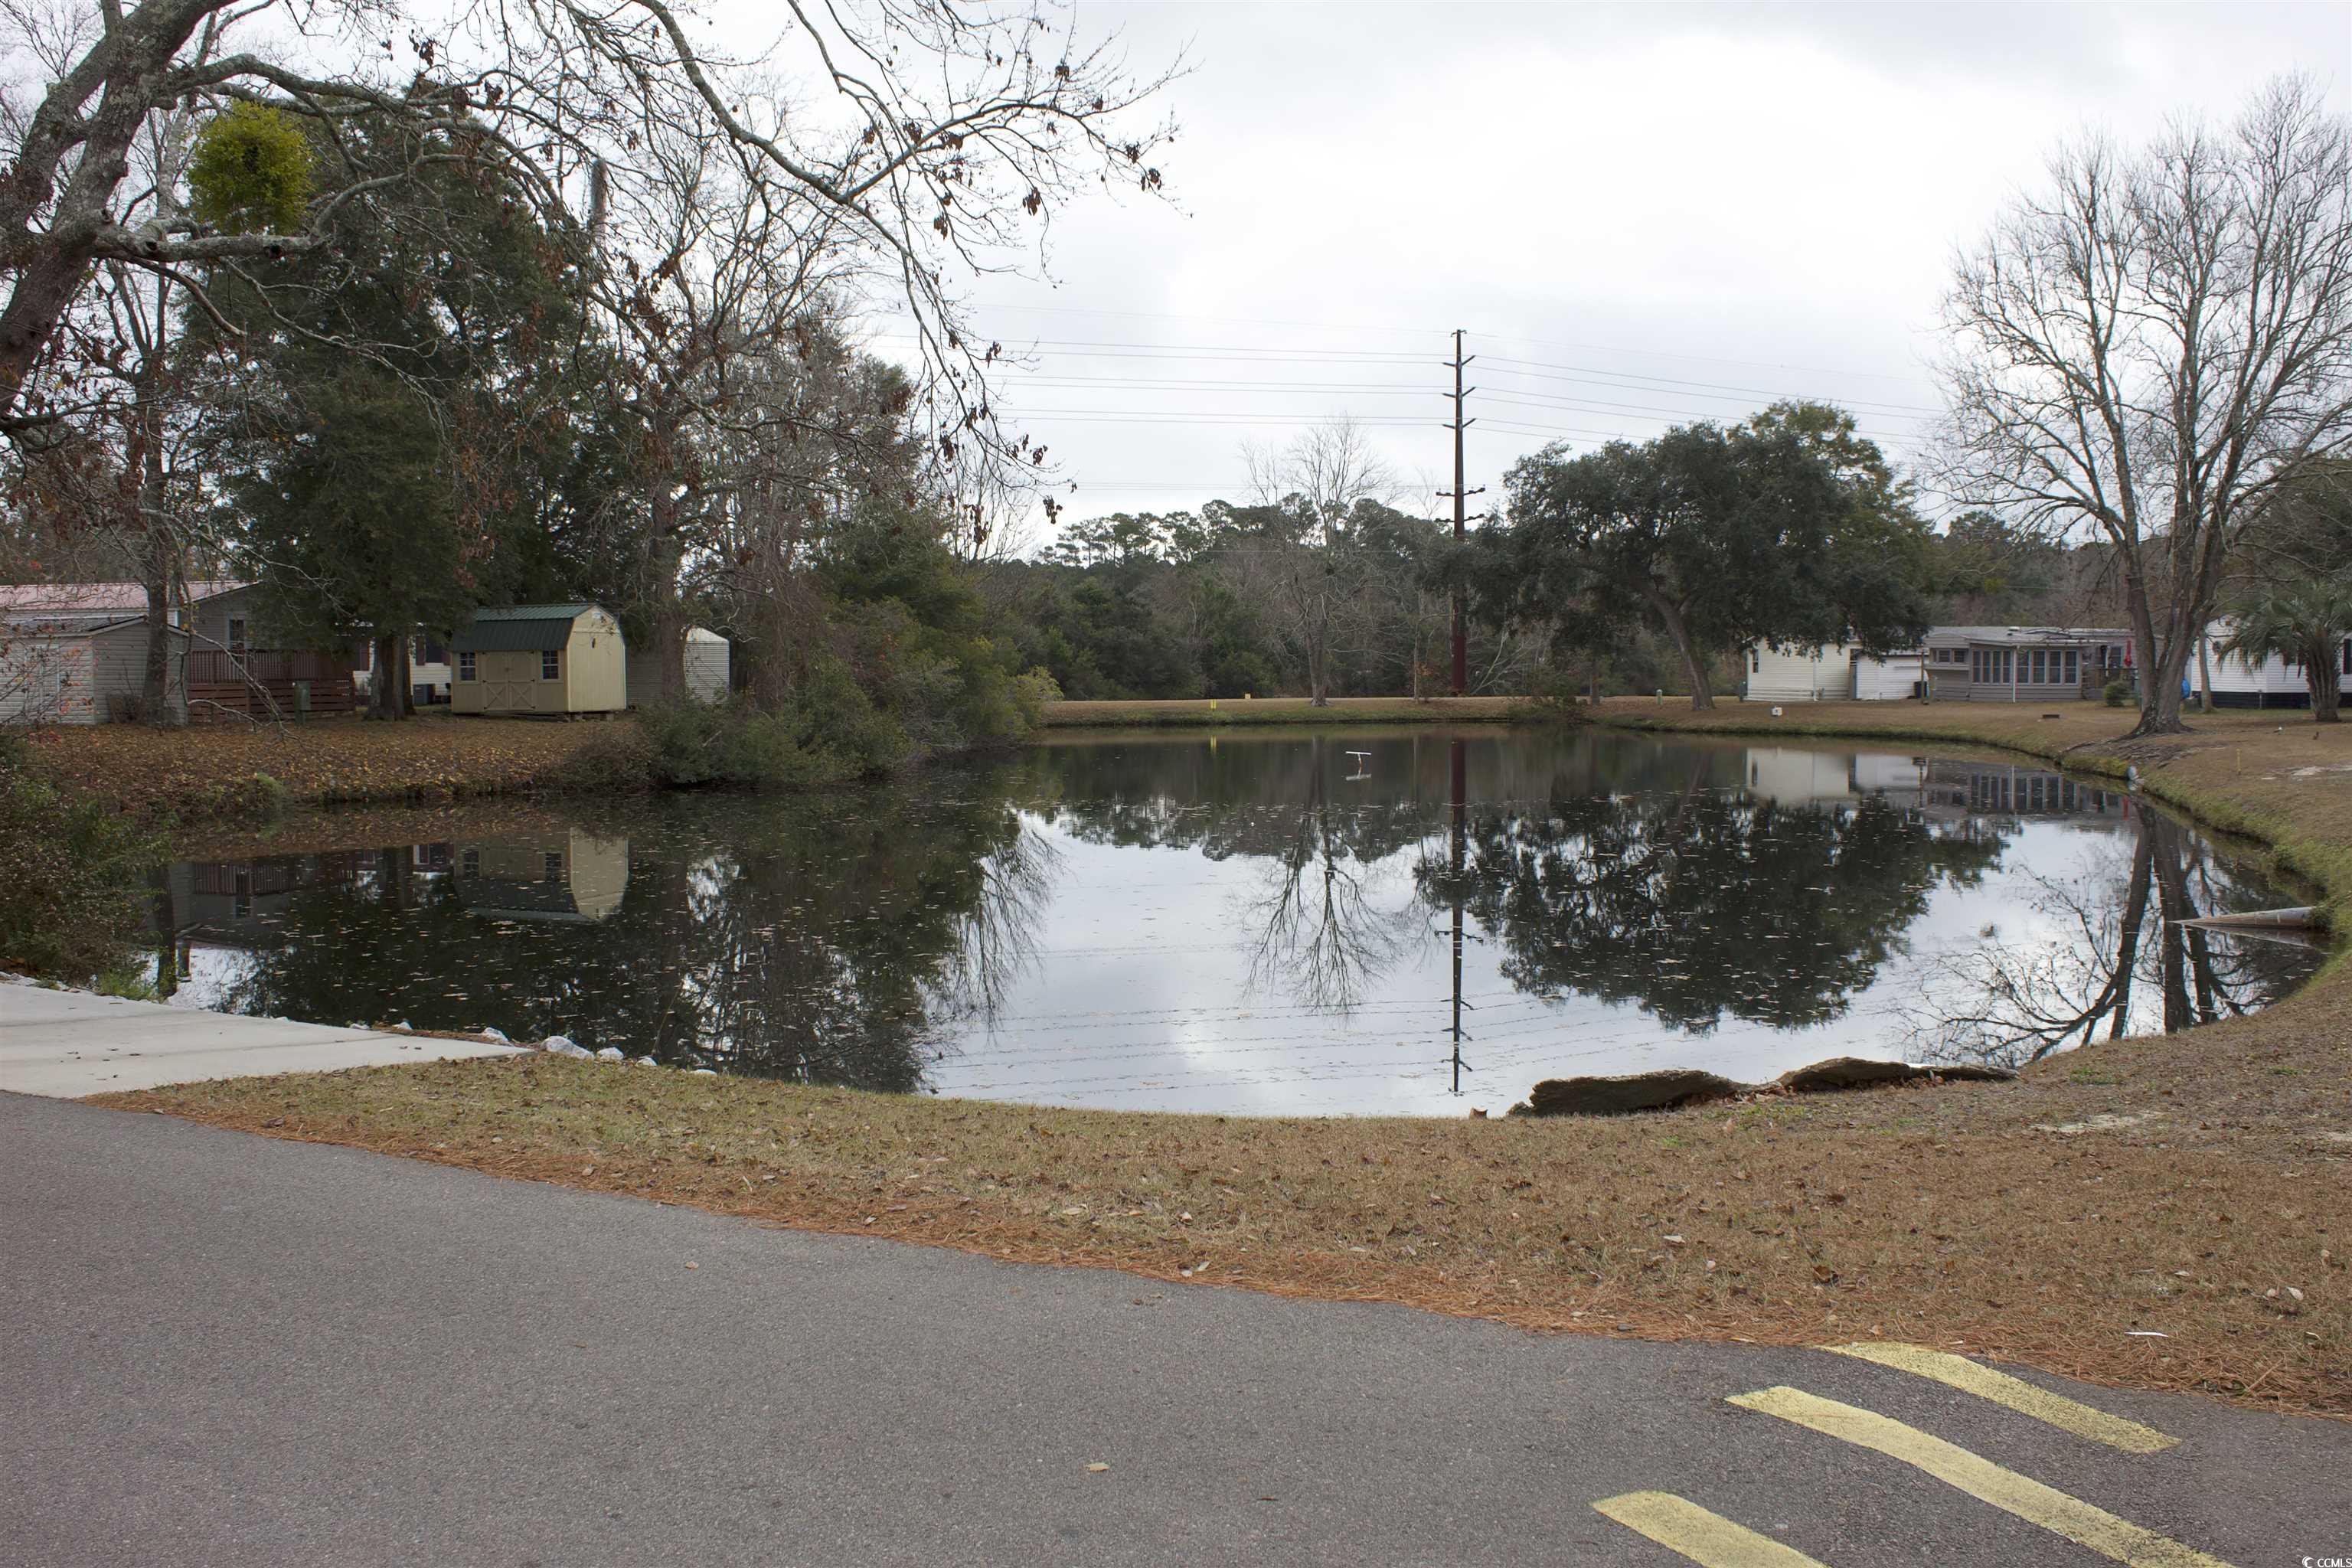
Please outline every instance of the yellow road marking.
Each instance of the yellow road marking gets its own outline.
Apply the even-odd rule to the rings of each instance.
[[[2217,1559],[1995,1464],[1972,1452],[1880,1415],[1784,1386],[1729,1397],[1729,1404],[1776,1416],[1906,1462],[1972,1496],[2133,1568],[2229,1568]]]
[[[1820,1347],[1827,1351],[1930,1378],[2087,1438],[2135,1454],[2152,1454],[2177,1446],[2179,1440],[2134,1421],[2102,1411],[1954,1354],[1898,1342],[1861,1342]]]
[[[1707,1568],[1824,1568],[1815,1560],[1675,1495],[1652,1491],[1631,1492],[1594,1502],[1595,1510]]]

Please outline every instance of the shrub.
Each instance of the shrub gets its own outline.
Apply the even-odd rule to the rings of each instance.
[[[1526,677],[1524,697],[1512,704],[1513,717],[1535,721],[1580,722],[1589,718],[1583,707],[1584,685],[1576,673],[1547,664],[1537,668]]]
[[[548,782],[558,789],[588,793],[630,793],[648,790],[656,784],[652,760],[653,747],[640,721],[604,724],[556,768]]]
[[[2131,685],[2127,679],[2119,677],[2111,680],[2105,686],[2103,694],[2105,705],[2111,708],[2125,707],[2131,698]]]
[[[0,963],[33,974],[79,984],[126,965],[152,894],[152,876],[163,859],[163,845],[100,803],[70,801],[50,784],[31,774],[14,747],[0,751]]]

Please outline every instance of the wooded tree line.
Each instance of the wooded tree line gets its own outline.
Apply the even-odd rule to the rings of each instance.
[[[2315,655],[2352,621],[2343,492],[2352,431],[2352,139],[2308,83],[2277,83],[2222,131],[2187,124],[2144,149],[2078,143],[1959,260],[1947,310],[1949,426],[1928,472],[1901,476],[1842,410],[1804,401],[1582,453],[1549,447],[1511,468],[1506,513],[1465,545],[1401,506],[1402,487],[1343,419],[1248,458],[1249,493],[1181,514],[1091,518],[1025,561],[1006,548],[1049,456],[991,409],[1003,349],[972,330],[956,280],[1021,256],[1087,187],[1160,192],[1154,76],[1027,19],[930,0],[788,11],[777,54],[761,72],[698,51],[667,0],[589,11],[533,1],[429,30],[378,8],[330,9],[341,30],[299,27],[289,0],[151,0],[131,6],[16,4],[0,16],[28,70],[0,94],[12,155],[0,199],[0,402],[12,572],[137,577],[148,586],[150,711],[162,712],[171,604],[188,578],[224,569],[263,584],[271,635],[293,647],[375,641],[379,711],[401,710],[408,633],[453,630],[481,603],[583,597],[615,606],[679,693],[684,628],[700,621],[730,636],[752,700],[865,722],[877,711],[920,746],[1017,729],[1019,677],[1042,669],[1072,697],[1433,692],[1454,595],[1471,606],[1473,690],[1675,689],[1706,703],[1748,644],[1909,646],[1933,619],[2114,620],[2133,628],[2147,730],[2179,725],[2180,676],[2215,614],[2237,611],[2245,651]],[[892,363],[861,350],[872,310],[895,309],[916,350]],[[1973,509],[1929,525],[1914,479]]]
[[[171,611],[191,577],[226,571],[262,584],[265,635],[289,647],[376,643],[378,711],[404,706],[408,633],[451,631],[482,603],[586,597],[620,608],[632,638],[658,650],[665,693],[682,690],[682,634],[698,621],[730,635],[759,700],[775,705],[844,678],[907,722],[950,738],[994,724],[1017,665],[985,625],[970,571],[1045,455],[990,408],[1000,349],[973,331],[959,288],[979,269],[1021,265],[1075,197],[1099,188],[1158,195],[1156,155],[1173,132],[1150,102],[1167,81],[1034,16],[935,0],[783,8],[780,35],[757,68],[704,49],[665,0],[592,9],[532,2],[426,20],[384,5],[152,0],[130,6],[27,1],[0,14],[21,71],[0,94],[10,165],[0,185],[0,429],[7,437],[7,566],[16,576],[135,576],[149,588],[151,712],[163,712]],[[914,345],[887,363],[856,346],[872,314],[891,311]]]

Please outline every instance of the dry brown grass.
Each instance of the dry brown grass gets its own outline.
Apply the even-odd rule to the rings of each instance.
[[[531,790],[551,780],[583,745],[604,731],[604,724],[433,716],[393,724],[342,718],[292,725],[215,726],[157,729],[133,725],[65,727],[34,734],[35,753],[47,772],[74,790],[106,801],[131,815],[150,820],[238,818],[264,815],[281,805],[431,803]]]
[[[2352,1415],[2352,964],[2339,960],[2301,994],[2257,1016],[2168,1037],[2102,1043],[2040,1065],[2015,1084],[1748,1103],[1614,1121],[1266,1120],[1084,1111],[852,1093],[534,1057],[199,1085],[103,1100],[283,1137],[351,1144],[527,1178],[657,1198],[793,1226],[889,1236],[1032,1261],[1084,1264],[1328,1299],[1391,1300],[1539,1329],[1796,1343],[1871,1335],[1957,1347],[2098,1382],[2204,1393],[2277,1407]],[[2109,773],[2137,762],[2144,790],[2276,846],[2282,859],[2344,900],[2352,889],[2352,734],[2320,738],[2273,715],[2221,717],[2186,740],[2073,750],[2068,762]],[[2016,745],[2044,755],[2113,735],[2129,717],[2085,708],[2063,719],[1907,705],[1820,708],[1777,732],[1901,735]],[[1734,731],[1760,712],[1690,713],[1664,715],[1679,726]],[[1654,705],[1610,705],[1607,721],[1659,722]],[[2100,1116],[2145,1119],[2074,1133],[2048,1130]]]
[[[1047,704],[1042,721],[1046,728],[1182,726],[1202,728],[1230,725],[1503,721],[1532,716],[1525,700],[1496,697],[1435,698],[1424,700],[1399,697],[1335,699],[1320,709],[1303,697],[1232,700],[1058,701]]]

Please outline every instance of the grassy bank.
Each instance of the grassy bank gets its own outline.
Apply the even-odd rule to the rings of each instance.
[[[1472,697],[1456,699],[1367,698],[1334,699],[1319,709],[1304,697],[1233,700],[1056,701],[1046,705],[1042,721],[1045,728],[1209,727],[1244,725],[1500,722],[1532,716],[1523,699]]]
[[[2100,1043],[2038,1065],[2015,1084],[1773,1100],[1613,1121],[1265,1120],[1064,1110],[730,1081],[541,1057],[191,1086],[108,1100],[288,1138],[346,1143],[526,1178],[691,1204],[774,1224],[896,1237],[1034,1261],[1108,1265],[1159,1278],[1337,1299],[1393,1300],[1545,1330],[1798,1343],[1866,1336],[1933,1342],[2116,1384],[2203,1391],[2248,1403],[2352,1414],[2352,963],[2339,960],[2300,995],[2265,1013],[2178,1036]],[[2056,721],[1988,710],[1825,706],[1778,722],[1762,710],[1607,704],[1606,722],[2009,746],[2105,773],[2137,766],[2143,791],[2263,839],[2343,904],[2352,886],[2352,742],[2274,715],[2219,718],[2186,740],[2113,745],[2129,716],[2081,708]],[[1528,1086],[1498,1084],[1495,1110]]]
[[[28,741],[37,764],[47,775],[80,795],[106,802],[126,815],[152,821],[211,822],[264,817],[291,806],[437,803],[531,792],[550,785],[584,748],[631,719],[561,722],[440,715],[389,724],[344,718],[291,725],[211,726],[158,729],[134,725],[69,726],[34,733]]]

